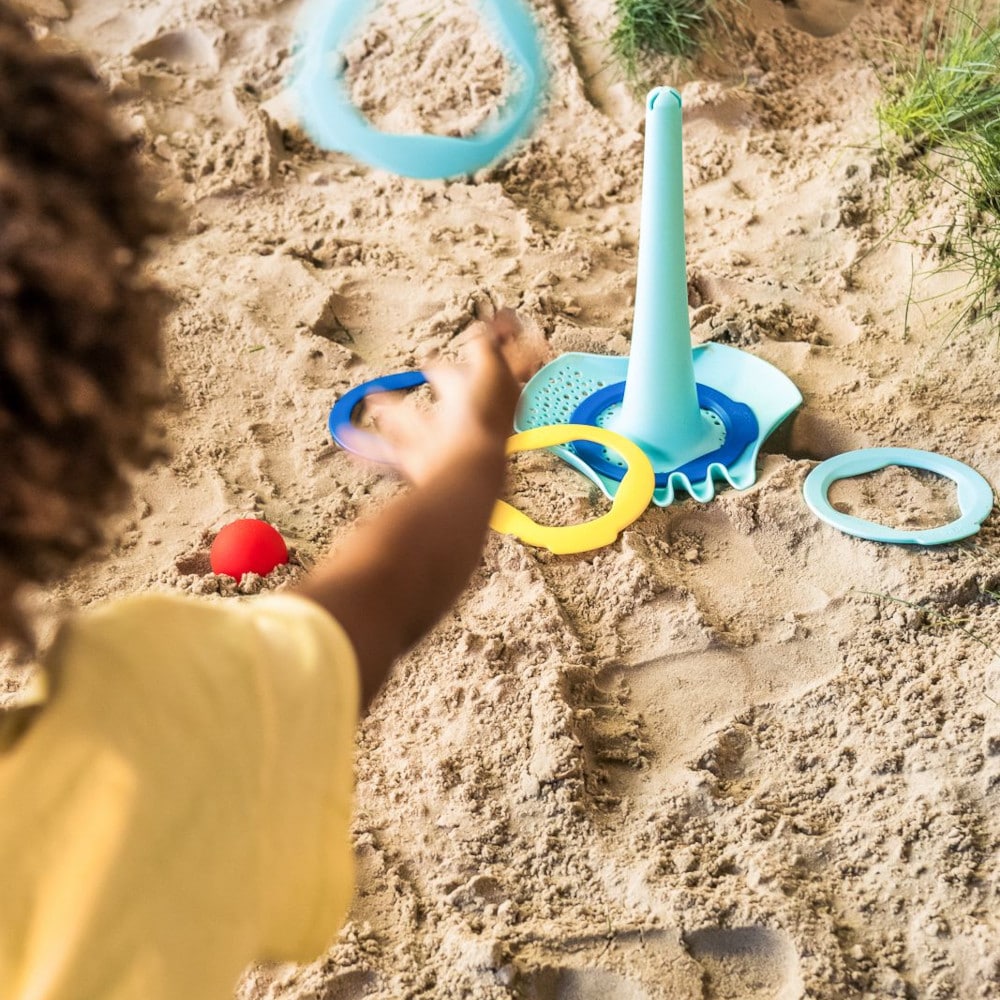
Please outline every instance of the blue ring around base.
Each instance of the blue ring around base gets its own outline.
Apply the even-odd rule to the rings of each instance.
[[[823,462],[810,472],[803,486],[804,499],[816,516],[847,534],[867,540],[896,544],[935,545],[957,541],[975,534],[992,510],[994,502],[993,492],[988,482],[976,471],[954,459],[918,449],[886,447],[856,450],[836,456]],[[829,487],[836,481],[880,470],[892,464],[935,473],[956,482],[961,516],[948,524],[930,529],[896,529],[834,510],[828,498]]]
[[[680,473],[693,483],[706,480],[710,466],[716,463],[726,468],[737,459],[750,444],[757,440],[760,424],[751,408],[708,386],[698,383],[696,387],[699,408],[712,411],[723,422],[725,437],[723,444],[715,450],[668,471],[657,471],[655,475],[655,488],[667,487],[670,475]],[[578,405],[568,422],[595,425],[602,412],[623,400],[626,382],[622,381],[605,387],[593,393]],[[621,481],[625,470],[604,458],[601,447],[591,442],[579,441],[572,444],[576,454],[596,472],[614,481]]]
[[[420,370],[411,370],[374,378],[350,390],[336,402],[330,412],[328,420],[328,429],[333,439],[340,447],[366,458],[373,458],[359,449],[357,443],[371,436],[365,432],[357,430],[353,422],[354,411],[368,396],[376,393],[403,390],[415,388],[428,382],[425,373]],[[353,432],[348,435],[343,432],[354,427]]]

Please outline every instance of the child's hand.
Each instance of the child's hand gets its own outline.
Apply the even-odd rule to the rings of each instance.
[[[525,330],[514,310],[507,307],[498,310],[490,323],[477,323],[470,327],[470,333],[485,333],[494,337],[509,367],[517,380],[522,384],[527,382],[550,357],[548,345],[541,334],[534,330]]]
[[[375,435],[365,435],[364,453],[395,465],[414,486],[356,525],[329,558],[316,566],[297,590],[329,611],[346,630],[357,655],[366,705],[379,690],[393,660],[420,640],[461,593],[482,553],[491,511],[503,489],[506,445],[520,393],[519,377],[528,377],[542,357],[509,310],[503,310],[490,322],[471,327],[461,363],[425,368],[436,402],[429,410],[389,392],[365,400],[375,417]]]
[[[512,433],[514,413],[520,393],[520,385],[538,366],[541,353],[522,336],[521,326],[512,310],[504,309],[491,322],[473,324],[461,364],[432,366],[424,369],[437,401],[431,410],[420,410],[410,402],[375,396],[367,402],[385,451],[383,458],[395,465],[406,478],[417,484],[427,481],[444,465],[465,453],[481,456],[484,451],[502,455],[507,437]]]

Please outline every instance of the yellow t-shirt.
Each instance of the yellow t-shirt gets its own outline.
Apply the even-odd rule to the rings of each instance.
[[[227,1000],[241,973],[255,959],[311,960],[330,944],[348,909],[353,890],[353,864],[349,828],[353,789],[353,752],[359,694],[355,655],[341,627],[319,606],[296,596],[278,595],[214,603],[167,594],[130,598],[78,616],[62,628],[45,662],[50,699],[25,733],[0,755],[0,997],[4,1000]]]

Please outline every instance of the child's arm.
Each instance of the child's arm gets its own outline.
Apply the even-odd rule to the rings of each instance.
[[[438,400],[430,414],[390,407],[379,418],[380,431],[391,446],[400,469],[414,487],[357,528],[306,577],[298,592],[322,605],[336,618],[352,640],[359,663],[364,706],[368,706],[383,683],[394,660],[417,642],[456,600],[479,560],[491,510],[504,485],[505,441],[510,434],[519,388],[500,350],[494,330],[470,343],[470,362],[466,368],[443,368],[427,373]]]

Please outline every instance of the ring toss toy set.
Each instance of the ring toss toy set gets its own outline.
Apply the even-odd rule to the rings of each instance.
[[[631,349],[628,358],[570,352],[547,364],[524,386],[507,454],[546,447],[595,484],[613,502],[607,514],[581,524],[557,527],[542,526],[504,501],[498,501],[490,522],[494,529],[559,554],[579,553],[609,544],[652,503],[667,507],[683,492],[703,503],[714,498],[718,481],[743,490],[756,482],[756,460],[762,443],[803,401],[792,380],[766,361],[738,349],[711,342],[691,349],[686,280],[680,95],[674,88],[658,87],[647,96],[639,250]],[[521,0],[479,0],[479,6],[497,31],[498,41],[518,70],[521,83],[494,121],[472,136],[392,135],[376,130],[351,103],[343,73],[332,59],[372,3],[359,0],[316,0],[305,7],[300,22],[299,68],[292,84],[305,128],[321,147],[346,152],[368,164],[422,180],[469,174],[494,161],[529,130],[544,88],[545,69],[533,16]],[[950,458],[908,448],[874,448],[838,455],[814,468],[803,485],[805,502],[818,517],[850,535],[882,542],[922,545],[944,544],[975,534],[994,506],[992,489],[979,473]],[[947,476],[957,484],[961,516],[948,525],[919,531],[892,528],[837,512],[827,497],[833,482],[898,464]],[[407,371],[370,380],[343,395],[329,412],[328,429],[338,445],[363,455],[366,435],[355,428],[354,418],[365,398],[373,393],[412,388],[427,381],[421,371]]]

